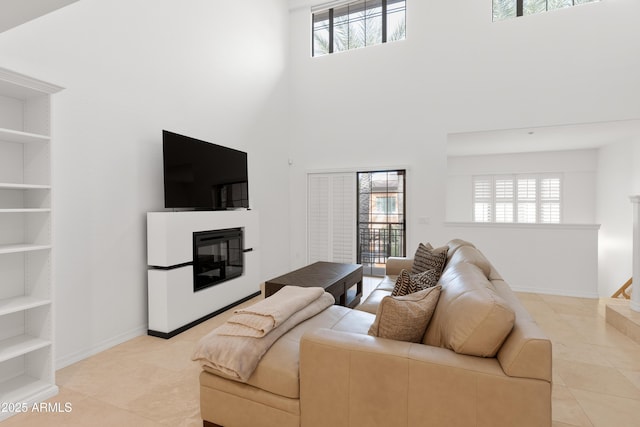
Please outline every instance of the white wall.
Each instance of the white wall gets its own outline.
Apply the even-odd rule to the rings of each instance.
[[[569,224],[594,224],[596,215],[596,189],[597,150],[580,150],[472,156],[448,156],[446,207],[446,221],[472,221],[472,209],[473,205],[472,184],[474,175],[500,174],[559,173],[563,178],[562,199],[562,222]]]
[[[597,280],[598,270],[598,226],[585,224],[581,225],[546,225],[540,226],[508,224],[447,223],[447,231],[455,236],[462,235],[484,253],[511,288],[517,291],[588,298],[595,298],[599,297]]]
[[[66,87],[54,100],[54,202],[55,206],[56,358],[60,367],[146,331],[147,325],[146,257],[145,212],[163,209],[161,129],[166,129],[249,152],[250,193],[251,205],[260,213],[263,279],[288,268],[289,260],[280,254],[288,253],[287,222],[288,184],[287,147],[287,90],[288,12],[284,0],[250,0],[239,2],[148,0],[84,0],[0,35],[0,65]]]
[[[454,230],[445,227],[447,161],[446,156],[448,133],[520,128],[627,119],[640,117],[640,82],[637,78],[640,67],[640,34],[635,21],[640,12],[640,3],[632,0],[605,1],[552,12],[495,23],[491,23],[491,2],[471,0],[430,2],[412,1],[407,4],[407,41],[310,59],[310,32],[309,1],[297,0],[291,12],[292,127],[291,156],[295,161],[291,174],[291,247],[293,264],[303,264],[305,250],[305,170],[338,167],[350,168],[373,164],[378,166],[404,164],[408,166],[408,248],[411,253],[420,240],[442,243],[453,237],[477,236],[464,229]],[[557,258],[546,268],[549,275],[581,268],[582,241],[573,244],[579,251],[566,250],[566,258]],[[503,247],[530,247],[531,262],[535,265],[538,246],[529,244],[516,234],[505,233],[498,236]],[[523,273],[514,272],[509,282],[516,287],[528,280]],[[598,244],[590,239],[589,253],[596,254]],[[428,225],[417,222],[420,217],[428,217]]]
[[[633,216],[633,206],[628,197],[640,194],[640,182],[639,178],[640,164],[640,140],[613,143],[599,149],[597,186],[598,202],[597,218],[601,224],[599,252],[599,291],[601,296],[609,297],[632,276]]]

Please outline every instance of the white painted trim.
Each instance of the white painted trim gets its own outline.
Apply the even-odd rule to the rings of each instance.
[[[0,79],[35,91],[51,94],[61,91],[64,87],[59,86],[40,80],[0,67]]]
[[[499,223],[477,222],[446,222],[443,224],[447,227],[458,227],[481,228],[502,228],[525,229],[533,229],[572,230],[599,230],[601,226],[600,224],[552,224],[530,223]]]
[[[352,167],[338,168],[316,169],[308,169],[305,171],[307,175],[310,174],[320,174],[343,173],[350,173],[369,172],[384,171],[405,170],[406,173],[412,168],[408,165],[388,165],[386,166],[370,166]]]
[[[508,283],[510,288],[515,292],[522,292],[547,295],[562,296],[595,299],[599,299],[600,297],[597,293],[585,292],[575,292],[562,289],[542,289],[538,288],[518,287],[512,286]]]
[[[56,359],[55,364],[55,370],[58,370],[73,364],[123,343],[137,337],[142,336],[147,334],[148,327],[146,324],[135,328],[129,331],[103,341],[89,348],[65,355]]]

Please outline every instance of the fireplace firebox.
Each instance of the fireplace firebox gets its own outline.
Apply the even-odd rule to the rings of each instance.
[[[193,254],[194,292],[213,286],[242,275],[244,262],[243,249],[243,228],[228,229],[193,232]]]

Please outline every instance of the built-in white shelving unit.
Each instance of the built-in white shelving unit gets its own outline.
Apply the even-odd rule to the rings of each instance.
[[[0,68],[0,401],[8,411],[0,412],[0,421],[12,415],[11,407],[19,408],[47,399],[59,392],[55,382],[53,308],[54,295],[53,288],[52,258],[53,242],[52,234],[51,131],[51,95],[59,91],[60,87]]]

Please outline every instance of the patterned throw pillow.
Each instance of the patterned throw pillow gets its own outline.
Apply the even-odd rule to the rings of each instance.
[[[439,274],[433,269],[412,275],[407,270],[402,269],[397,279],[393,290],[392,291],[391,296],[401,296],[414,293],[434,286],[436,285],[439,279]]]
[[[401,341],[414,342],[421,342],[422,338],[435,310],[442,286],[438,285],[419,292],[408,295],[395,297],[389,296],[384,297],[378,307],[376,317],[368,332],[369,335]]]
[[[425,245],[421,243],[415,253],[411,273],[414,274],[420,273],[432,269],[436,271],[438,275],[438,280],[443,269],[447,259],[447,246],[435,249],[428,243]]]

